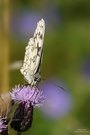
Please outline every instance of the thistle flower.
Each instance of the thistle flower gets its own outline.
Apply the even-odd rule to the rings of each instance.
[[[21,132],[25,131],[31,127],[33,118],[33,107],[39,106],[43,104],[41,103],[43,103],[45,98],[42,92],[43,91],[40,91],[37,87],[33,87],[31,88],[28,84],[27,86],[25,85],[20,87],[20,85],[16,86],[10,94],[12,98],[13,101],[19,103],[19,105],[16,110],[13,117],[11,124],[11,128],[14,128],[16,131]]]
[[[32,87],[32,88],[28,85],[26,86],[24,85],[20,87],[20,85],[16,86],[14,87],[16,88],[13,88],[11,93],[10,94],[12,98],[12,99],[14,102],[23,103],[27,105],[27,108],[29,103],[30,105],[30,102],[32,106],[41,106],[45,98],[42,92],[43,91],[41,91],[36,87]]]
[[[0,118],[0,133],[5,130],[7,129],[6,118]]]

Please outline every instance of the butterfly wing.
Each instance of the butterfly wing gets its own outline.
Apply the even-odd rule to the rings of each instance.
[[[27,45],[25,54],[24,61],[22,68],[20,70],[21,72],[24,76],[27,81],[30,85],[34,85],[40,78],[40,68],[42,55],[43,45],[44,38],[45,28],[45,23],[43,19],[42,19],[37,23],[37,27],[34,34],[34,37],[30,38],[28,45]]]

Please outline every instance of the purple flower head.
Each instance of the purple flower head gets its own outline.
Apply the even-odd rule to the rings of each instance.
[[[33,87],[31,88],[28,84],[27,86],[25,85],[22,86],[18,85],[19,86],[14,86],[16,87],[12,89],[14,90],[10,93],[11,95],[13,101],[14,99],[14,101],[19,103],[23,103],[27,104],[27,106],[31,103],[32,106],[39,106],[43,104],[41,103],[43,103],[45,98],[42,92],[43,91],[40,91],[37,87]]]
[[[1,118],[0,116],[0,133],[4,131],[5,130],[7,130],[6,118]]]

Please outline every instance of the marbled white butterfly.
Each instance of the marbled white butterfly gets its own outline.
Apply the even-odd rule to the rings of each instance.
[[[24,77],[27,82],[32,86],[36,84],[40,79],[41,78],[40,75],[40,68],[42,57],[43,43],[44,39],[45,27],[45,23],[43,19],[42,19],[37,23],[37,27],[36,29],[33,37],[29,39],[29,42],[27,46],[26,45],[26,50],[25,54],[24,61],[23,65],[20,70]]]

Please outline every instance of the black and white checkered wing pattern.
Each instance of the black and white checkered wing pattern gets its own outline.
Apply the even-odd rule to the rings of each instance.
[[[43,45],[44,38],[45,28],[45,23],[43,19],[42,19],[37,23],[37,27],[34,34],[34,37],[30,38],[28,45],[27,45],[25,54],[24,61],[22,68],[20,69],[21,73],[22,73],[29,84],[33,86],[34,85],[39,81],[40,77],[40,68],[42,55]]]

